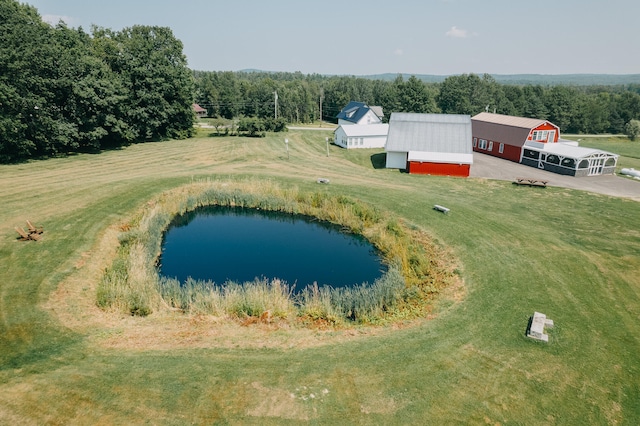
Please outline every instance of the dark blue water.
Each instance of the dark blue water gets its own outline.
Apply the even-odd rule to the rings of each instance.
[[[262,278],[283,280],[298,291],[315,282],[320,286],[329,285],[336,287],[351,286],[365,282],[372,283],[387,270],[374,247],[362,237],[341,232],[339,227],[304,216],[250,209],[219,207],[206,207],[176,218],[166,232],[160,262],[160,273],[164,276],[177,279],[183,282],[189,277],[198,280],[212,281],[219,285],[229,281],[240,283]]]

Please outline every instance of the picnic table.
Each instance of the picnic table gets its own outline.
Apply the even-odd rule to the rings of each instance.
[[[532,178],[518,177],[514,180],[514,184],[519,185],[535,186],[540,187],[546,187],[548,182],[550,182],[548,180]]]

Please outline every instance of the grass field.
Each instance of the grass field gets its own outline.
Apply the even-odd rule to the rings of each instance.
[[[579,141],[580,146],[590,148],[599,149],[615,153],[621,156],[619,160],[617,169],[618,171],[622,168],[631,168],[640,169],[640,140],[632,141],[627,137],[616,136],[614,137],[606,137],[570,135],[569,139]]]
[[[374,424],[640,424],[640,203],[562,188],[514,187],[510,182],[410,175],[380,168],[380,151],[346,151],[333,146],[327,157],[323,131],[297,130],[289,132],[289,160],[280,134],[261,139],[215,137],[134,145],[122,150],[0,167],[0,424]],[[268,324],[239,325],[214,318],[165,313],[142,318],[103,312],[95,306],[96,285],[115,252],[119,228],[159,193],[195,181],[265,179],[282,186],[345,195],[381,206],[428,232],[457,258],[464,285],[447,290],[428,318],[387,327],[364,327],[336,330],[281,328]],[[524,337],[529,317],[536,309],[555,321],[548,345]],[[45,228],[43,241],[19,242],[13,226],[24,226],[26,218]],[[634,144],[624,156],[636,162],[640,153]],[[448,216],[432,210],[434,203],[450,207]],[[318,177],[330,178],[331,185],[316,185]]]

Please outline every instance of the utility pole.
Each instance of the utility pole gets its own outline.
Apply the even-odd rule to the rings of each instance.
[[[322,125],[322,107],[324,95],[324,91],[322,87],[320,90],[320,99],[319,103],[320,111],[320,128]]]
[[[278,103],[278,96],[277,91],[274,91],[275,100],[274,115],[274,119],[276,119],[277,121],[278,115],[277,117]]]

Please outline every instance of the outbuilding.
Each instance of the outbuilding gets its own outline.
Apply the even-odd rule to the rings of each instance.
[[[194,103],[192,106],[193,109],[197,117],[206,117],[207,115],[207,110],[199,105]]]
[[[546,120],[519,117],[483,112],[471,118],[473,138],[473,150],[482,153],[502,158],[559,174],[577,176],[590,176],[606,174],[613,174],[617,163],[618,155],[601,150],[579,147],[577,142],[561,139],[559,127]]]
[[[362,102],[351,101],[344,107],[336,117],[339,125],[364,125],[381,124],[384,116],[382,107],[378,106],[369,106]]]
[[[340,125],[334,132],[334,143],[339,146],[349,149],[358,148],[384,148],[387,140],[387,136],[389,128],[389,124],[372,124],[368,125]]]
[[[473,162],[471,121],[469,115],[442,114],[394,113],[391,115],[386,147],[386,168],[406,169],[411,174],[423,174],[468,177]]]

